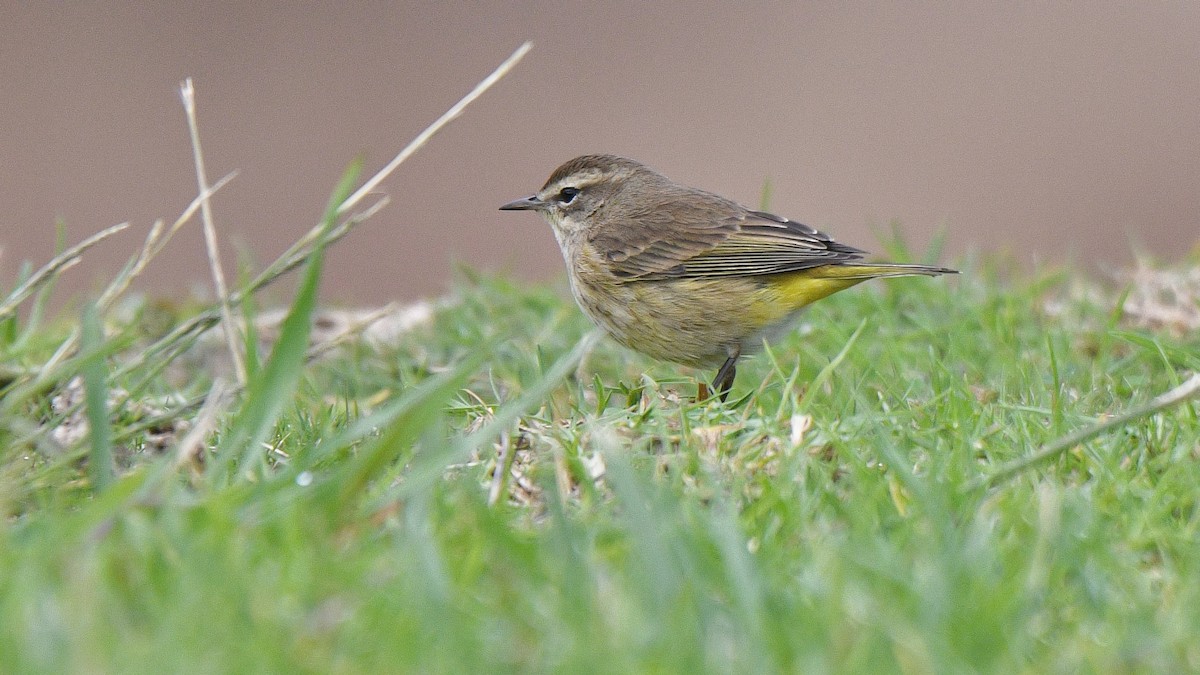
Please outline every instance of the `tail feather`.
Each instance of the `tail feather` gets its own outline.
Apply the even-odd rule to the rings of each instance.
[[[958,274],[957,270],[947,268],[912,264],[890,263],[877,263],[863,264],[851,263],[845,264],[823,266],[812,270],[812,277],[829,279],[860,280],[883,277],[912,276],[918,275],[929,276],[937,276],[945,274]]]
[[[953,269],[921,265],[890,263],[843,263],[826,265],[788,274],[777,275],[773,287],[787,313],[794,312],[813,302],[872,278],[921,275],[932,276],[958,273]]]

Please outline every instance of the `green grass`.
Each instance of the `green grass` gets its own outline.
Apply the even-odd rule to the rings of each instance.
[[[1004,282],[989,266],[967,262],[960,278],[899,280],[851,289],[811,308],[792,335],[743,365],[729,405],[693,402],[696,373],[633,355],[606,339],[587,350],[590,327],[562,289],[466,274],[431,321],[384,350],[355,345],[305,366],[302,358],[320,265],[312,258],[292,314],[273,350],[253,360],[250,387],[227,397],[198,456],[175,452],[212,383],[204,368],[191,367],[181,384],[160,359],[138,360],[151,340],[141,313],[123,321],[84,313],[80,350],[46,381],[19,376],[45,361],[79,321],[37,326],[10,315],[0,335],[7,375],[0,437],[0,672],[77,672],[1171,672],[1200,670],[1200,429],[1195,402],[1147,415],[982,490],[969,487],[1056,439],[1152,399],[1200,367],[1200,341],[1126,328],[1113,308],[1068,299],[1060,313],[1043,309],[1075,277],[1067,271]],[[80,373],[87,389],[77,408],[93,429],[67,448],[52,441],[52,429],[70,420],[51,402]],[[513,463],[493,505],[488,499],[500,447]],[[156,451],[149,439],[166,428],[168,450]],[[132,394],[114,408],[114,391]]]

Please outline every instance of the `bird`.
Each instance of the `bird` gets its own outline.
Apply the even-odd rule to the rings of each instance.
[[[841,243],[808,225],[768,212],[752,209],[717,194],[674,182],[661,173],[634,160],[608,153],[577,156],[558,167],[536,194],[503,204],[500,210],[538,212],[550,225],[562,252],[573,297],[585,315],[620,344],[650,357],[697,368],[718,368],[711,387],[724,402],[733,386],[738,360],[787,330],[804,306],[872,278],[956,274],[955,269],[923,265],[863,261],[867,251]]]

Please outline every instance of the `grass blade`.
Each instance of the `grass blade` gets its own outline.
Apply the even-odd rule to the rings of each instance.
[[[315,309],[322,265],[323,246],[318,244],[310,256],[307,268],[291,308],[282,326],[280,336],[259,378],[250,385],[247,397],[222,444],[222,458],[211,465],[222,472],[222,480],[227,480],[236,461],[244,467],[259,451],[259,446],[268,436],[299,383],[308,347],[312,316]],[[323,221],[326,232],[337,223],[337,209],[351,189],[358,175],[360,166],[357,161],[344,174],[330,201]]]
[[[88,303],[84,310],[82,320],[82,344],[85,351],[95,353],[81,363],[85,392],[85,401],[90,440],[89,472],[93,488],[97,491],[103,491],[112,483],[114,476],[110,422],[107,406],[108,390],[105,357],[99,348],[104,341],[103,332],[95,303]]]

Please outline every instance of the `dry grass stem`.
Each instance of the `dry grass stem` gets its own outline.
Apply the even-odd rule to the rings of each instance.
[[[236,172],[231,172],[216,182],[204,193],[196,197],[174,222],[171,226],[164,231],[161,220],[156,221],[146,239],[140,252],[128,262],[121,272],[103,291],[96,303],[99,310],[103,312],[110,308],[115,301],[127,291],[133,280],[141,274],[155,256],[162,251],[173,236],[195,214],[203,200],[223,187],[236,176]],[[41,370],[46,371],[52,370],[61,360],[74,351],[78,343],[79,331],[76,326],[51,357],[43,365]]]
[[[228,291],[220,258],[208,187],[195,110],[195,93],[191,78],[187,78],[181,85],[180,90],[186,114],[193,153],[198,189],[201,199],[201,215],[208,259],[223,322],[223,329],[238,382],[244,384],[246,379],[246,369],[244,359],[241,353],[241,341],[232,317]]]
[[[156,222],[145,242],[141,251],[133,258],[122,272],[106,288],[97,301],[97,305],[101,310],[108,309],[129,287],[133,280],[141,274],[155,256],[162,251],[177,231],[186,224],[205,201],[228,183],[237,175],[237,171],[227,174],[197,196],[172,224],[168,229],[163,229],[161,220]]]
[[[382,307],[357,316],[351,316],[347,313],[338,313],[347,320],[345,324],[336,326],[336,332],[329,338],[315,344],[309,349],[306,359],[310,362],[337,348],[361,337],[368,328],[384,318],[396,314],[400,306],[394,302]]]
[[[416,137],[382,169],[369,179],[338,207],[339,214],[351,209],[369,193],[375,189],[386,177],[418,150],[445,126],[456,118],[475,100],[506,75],[528,52],[532,47],[532,42],[527,41],[520,46],[488,76],[481,81],[465,96],[430,125]]]
[[[1193,373],[1189,379],[1145,404],[1109,418],[1092,426],[1061,437],[1033,454],[1005,465],[991,475],[968,484],[967,491],[993,486],[1006,480],[1035,465],[1053,458],[1087,441],[1113,429],[1119,428],[1139,419],[1165,410],[1200,394],[1200,373]]]
[[[20,304],[34,293],[39,287],[52,280],[60,273],[78,263],[82,254],[87,250],[104,240],[128,228],[131,224],[124,222],[100,231],[54,257],[45,265],[34,273],[15,289],[8,296],[0,306],[0,319],[4,319],[13,313]]]
[[[219,379],[214,382],[208,394],[204,397],[204,401],[192,427],[180,441],[176,449],[176,467],[188,466],[199,473],[202,463],[206,440],[216,427],[216,423],[225,405],[230,399],[229,391],[224,382]]]
[[[220,310],[213,309],[200,313],[181,323],[164,336],[147,347],[138,358],[119,369],[113,377],[121,377],[140,369],[147,362],[155,360],[163,367],[190,347],[200,335],[221,320]],[[316,247],[321,228],[319,224],[282,254],[243,288],[230,293],[229,302],[231,306],[240,303],[246,294],[254,294],[304,262]],[[320,244],[326,246],[345,236],[356,226],[378,212],[389,201],[385,197],[361,212],[357,212],[329,231]]]

